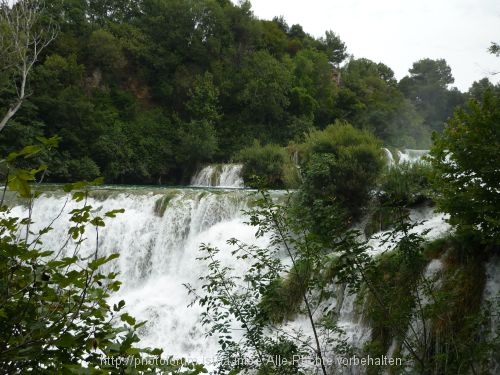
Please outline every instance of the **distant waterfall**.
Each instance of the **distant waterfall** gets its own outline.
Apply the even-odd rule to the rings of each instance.
[[[386,148],[382,148],[388,165],[390,167],[400,164],[408,163],[411,164],[422,161],[424,156],[426,156],[429,152],[429,150],[406,149],[400,150],[396,150],[396,158],[390,150]]]
[[[193,176],[191,182],[191,186],[202,187],[213,187],[236,188],[241,188],[245,186],[241,175],[242,164],[217,164],[206,166]]]
[[[399,164],[406,163],[414,163],[420,161],[422,161],[422,158],[429,153],[429,150],[403,149],[405,150],[398,150],[397,152],[399,161],[398,162]]]
[[[386,148],[382,148],[383,151],[387,162],[387,164],[390,168],[391,167],[395,165],[395,161],[390,150]]]

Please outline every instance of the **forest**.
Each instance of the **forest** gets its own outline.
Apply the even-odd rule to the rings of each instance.
[[[473,84],[466,94],[453,87],[453,75],[445,60],[423,58],[409,67],[409,74],[399,81],[385,64],[349,55],[348,47],[334,31],[327,30],[322,38],[313,38],[298,24],[290,25],[281,17],[262,21],[253,15],[250,2],[245,1],[236,6],[229,0],[155,0],[133,1],[128,0],[98,1],[45,1],[40,28],[55,26],[57,33],[53,41],[41,51],[28,78],[24,103],[19,112],[0,134],[0,153],[5,154],[36,142],[38,136],[61,138],[58,150],[45,156],[44,163],[51,165],[44,177],[46,182],[66,182],[103,176],[106,183],[184,185],[199,167],[207,163],[237,160],[240,150],[253,144],[285,146],[303,142],[305,134],[313,129],[322,130],[336,121],[347,121],[357,128],[371,131],[389,147],[429,148],[431,131],[440,131],[457,106],[463,105],[469,98],[478,98],[486,88],[494,86],[486,78]],[[7,64],[0,74],[0,108],[8,108],[16,99],[17,70]]]

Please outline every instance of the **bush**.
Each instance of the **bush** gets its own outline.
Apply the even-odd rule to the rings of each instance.
[[[347,225],[361,216],[362,209],[370,198],[370,192],[374,189],[377,178],[384,164],[380,143],[373,135],[366,131],[357,130],[349,124],[338,122],[329,126],[323,131],[313,131],[308,134],[304,147],[304,156],[302,164],[303,183],[299,194],[300,204],[307,212],[303,213],[311,219],[316,229],[322,227],[326,230],[331,226],[332,220],[342,220]]]
[[[421,163],[403,163],[387,169],[381,178],[378,198],[381,204],[393,206],[406,207],[410,207],[431,199],[430,184],[431,168],[429,164]]]
[[[237,161],[243,163],[242,174],[246,186],[255,187],[261,187],[279,189],[293,187],[293,181],[296,180],[297,171],[285,149],[277,145],[269,144],[262,147],[258,141],[254,141],[253,145],[240,151],[236,158]]]
[[[90,158],[90,157],[86,156],[80,159],[72,159],[67,162],[69,172],[72,180],[84,180],[91,181],[100,176],[100,170],[96,163]]]
[[[431,195],[430,178],[432,171],[431,165],[421,162],[419,163],[408,163],[398,164],[385,170],[380,179],[378,191],[375,199],[370,206],[370,212],[368,216],[368,221],[364,229],[364,233],[368,236],[379,231],[385,230],[391,227],[400,220],[402,215],[406,217],[409,213],[409,209],[415,206],[432,202]]]

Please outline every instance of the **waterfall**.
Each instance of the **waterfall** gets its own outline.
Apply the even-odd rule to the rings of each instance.
[[[429,153],[429,150],[404,149],[403,151],[399,150],[397,151],[399,163],[397,164],[408,163],[415,163],[421,161],[423,157]]]
[[[386,148],[382,148],[383,151],[385,155],[387,162],[388,166],[391,167],[395,165],[395,161],[390,150]]]
[[[423,157],[429,153],[429,150],[406,149],[400,150],[396,150],[397,158],[397,163],[392,153],[388,148],[381,148],[384,153],[388,166],[392,167],[398,164],[408,163],[411,164],[423,161]]]
[[[265,238],[255,239],[255,228],[246,225],[241,210],[247,206],[248,191],[222,191],[216,192],[188,189],[156,189],[149,191],[142,189],[121,189],[114,191],[97,192],[99,196],[88,200],[96,215],[102,215],[111,209],[124,208],[125,212],[108,222],[99,235],[99,256],[119,252],[121,256],[112,263],[111,270],[119,273],[119,278],[123,283],[120,292],[112,297],[112,304],[124,299],[127,305],[127,311],[140,321],[147,320],[147,324],[140,331],[141,345],[162,348],[170,355],[195,358],[214,357],[218,348],[216,338],[206,338],[199,319],[202,310],[198,306],[188,307],[190,299],[182,283],[189,283],[200,288],[198,277],[206,272],[205,265],[195,259],[200,256],[199,245],[203,242],[219,247],[227,262],[233,260],[226,241],[233,236],[243,241],[263,246],[267,243]],[[62,209],[64,213],[53,224],[54,229],[43,237],[44,247],[57,250],[67,236],[69,211],[82,205],[69,200],[67,195],[60,193],[44,194],[35,202],[32,219],[36,223],[31,227],[35,233],[59,214]],[[84,242],[81,255],[92,252],[96,244],[93,230],[87,234],[88,239]],[[26,209],[21,206],[13,207],[13,215],[23,217]],[[161,205],[165,205],[163,213]]]
[[[199,172],[194,175],[191,181],[191,186],[202,187],[212,187],[235,188],[242,188],[244,185],[241,175],[242,164],[217,164],[215,165],[209,165],[200,170]]]
[[[121,290],[112,297],[111,304],[125,299],[127,312],[141,321],[148,321],[139,332],[142,346],[162,348],[166,354],[179,358],[194,358],[200,361],[214,357],[218,349],[217,337],[205,337],[205,329],[200,322],[202,308],[197,305],[187,307],[191,299],[183,285],[188,283],[199,290],[202,285],[199,276],[207,273],[206,264],[195,259],[200,256],[199,245],[205,243],[219,248],[222,263],[232,266],[239,275],[245,274],[247,265],[234,261],[231,251],[235,249],[227,244],[227,240],[234,237],[245,243],[265,247],[271,240],[267,237],[255,238],[256,228],[245,224],[246,218],[241,211],[248,207],[250,193],[246,190],[171,188],[106,188],[91,193],[87,203],[93,206],[93,214],[102,215],[109,210],[123,208],[125,212],[110,220],[99,234],[99,255],[107,255],[116,252],[120,252],[120,258],[105,266],[119,274],[119,279],[123,282]],[[358,353],[370,338],[371,329],[364,323],[355,306],[356,294],[349,292],[344,285],[331,284],[332,297],[316,310],[314,317],[319,319],[324,312],[334,310],[339,318],[338,325],[345,333],[339,338],[355,348]],[[59,216],[53,225],[54,229],[43,237],[44,248],[58,250],[67,237],[68,223],[68,213],[83,204],[73,202],[66,193],[59,192],[44,193],[36,201],[33,209],[34,233],[53,219]],[[449,229],[442,215],[435,215],[430,207],[412,212],[412,220],[430,219],[413,230],[420,232],[431,229],[427,236],[438,237]],[[300,330],[304,337],[312,337],[311,327],[306,317],[300,316],[286,324],[290,329]],[[374,256],[386,250],[379,237],[375,236],[368,242],[372,249],[369,253]],[[89,231],[81,252],[90,254],[96,247],[94,232]],[[24,206],[15,206],[12,214],[22,217],[27,212]],[[325,353],[332,358],[336,356],[331,345],[324,342]],[[346,374],[364,373],[360,367],[341,370]],[[232,176],[236,168],[228,166],[226,176]],[[230,177],[221,178],[225,170],[221,168],[220,181],[232,181]]]

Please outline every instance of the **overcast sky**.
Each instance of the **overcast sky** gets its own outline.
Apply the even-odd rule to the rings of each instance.
[[[408,74],[408,70],[416,60],[428,57],[433,59],[444,58],[450,66],[455,80],[454,85],[463,91],[467,90],[473,82],[500,70],[500,58],[489,54],[487,50],[492,40],[500,43],[500,0],[298,0],[250,0],[254,14],[260,19],[271,19],[275,16],[283,15],[289,26],[299,23],[306,32],[316,37],[323,36],[326,30],[333,30],[346,43],[349,53],[357,57],[365,57],[377,62],[382,62],[393,69],[398,79]],[[494,82],[498,82],[500,74],[489,78]]]

